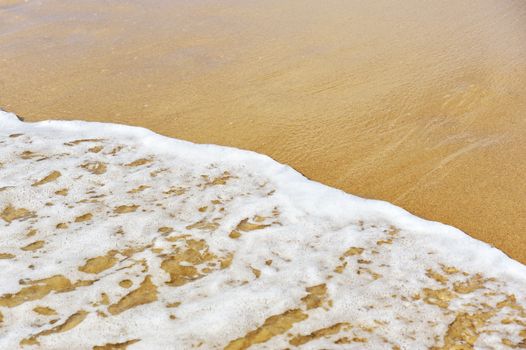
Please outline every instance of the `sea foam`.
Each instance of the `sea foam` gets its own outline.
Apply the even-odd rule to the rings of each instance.
[[[295,349],[484,349],[526,347],[526,267],[492,247],[446,225],[423,220],[390,203],[360,198],[309,180],[291,168],[261,154],[213,145],[199,145],[164,137],[144,129],[120,125],[71,121],[21,122],[13,114],[0,113],[0,349],[32,348],[47,349]]]

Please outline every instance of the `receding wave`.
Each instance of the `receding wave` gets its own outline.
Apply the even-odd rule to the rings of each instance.
[[[0,349],[30,348],[53,349],[335,349],[424,349],[521,348],[526,346],[526,268],[497,250],[449,226],[420,219],[389,203],[359,198],[308,180],[287,166],[256,153],[211,145],[197,145],[161,136],[144,129],[110,124],[75,122],[22,123],[12,114],[0,113]]]

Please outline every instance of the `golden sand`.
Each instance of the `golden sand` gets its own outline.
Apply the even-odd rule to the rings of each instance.
[[[173,2],[169,0],[116,2],[67,2],[51,0],[44,3],[0,0],[0,107],[25,117],[27,121],[47,119],[79,119],[140,125],[166,135],[197,142],[227,145],[262,152],[301,171],[306,176],[357,195],[391,201],[420,216],[454,225],[479,239],[489,242],[520,261],[526,262],[526,21],[526,4],[522,1],[384,1],[362,2],[328,1],[279,1]]]

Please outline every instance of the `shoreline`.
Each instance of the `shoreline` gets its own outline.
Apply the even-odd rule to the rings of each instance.
[[[476,240],[491,249],[495,249],[500,253],[518,264],[517,266],[526,268],[526,263],[514,258],[502,250],[489,243],[479,239],[455,226],[439,221],[427,219],[391,202],[379,199],[363,197],[309,178],[290,165],[280,162],[268,155],[249,150],[229,146],[212,144],[202,144],[180,139],[157,133],[150,129],[138,126],[104,122],[94,122],[79,120],[44,120],[32,122],[25,121],[23,117],[0,109],[0,113],[4,112],[13,116],[21,123],[49,129],[56,128],[60,131],[64,123],[76,123],[83,127],[79,131],[79,138],[89,137],[89,132],[98,132],[98,126],[103,127],[108,138],[117,137],[141,136],[146,140],[158,138],[166,141],[165,153],[169,154],[169,143],[171,142],[206,148],[211,147],[219,150],[217,157],[222,158],[222,153],[232,152],[239,153],[249,159],[253,158],[259,162],[264,159],[274,166],[276,164],[282,167],[285,174],[292,174],[300,180],[318,187],[323,188],[335,194],[340,193],[337,197],[349,197],[357,202],[375,203],[378,207],[378,215],[396,223],[400,228],[419,231],[424,229],[415,228],[414,221],[421,221],[424,226],[436,225],[438,231],[450,231],[461,234]],[[194,154],[189,160],[199,155]],[[157,145],[156,149],[164,149]],[[403,224],[406,220],[410,225]],[[346,210],[340,210],[343,214]],[[150,142],[146,141],[146,145]]]
[[[523,249],[526,245],[526,235],[521,234],[522,222],[516,223],[518,237],[505,239],[499,238],[506,233],[504,229],[496,235],[486,228],[483,230],[476,230],[481,227],[480,221],[472,221],[455,207],[455,196],[451,196],[441,202],[446,208],[446,216],[443,210],[438,214],[429,210],[429,208],[436,208],[435,204],[430,207],[427,204],[423,207],[415,208],[413,204],[405,206],[403,201],[389,201],[389,195],[384,194],[377,197],[370,197],[370,192],[361,190],[356,193],[349,192],[353,187],[340,186],[327,183],[323,177],[318,174],[312,175],[304,170],[301,165],[297,168],[298,164],[288,164],[296,171],[297,171],[309,180],[321,183],[326,186],[333,187],[351,195],[369,199],[383,201],[400,207],[417,217],[454,227],[476,239],[478,239],[495,247],[501,250],[511,258],[525,264],[526,262],[526,253]],[[36,123],[46,120],[28,120],[28,118],[21,117],[25,122]],[[283,163],[281,160],[275,159],[272,154],[267,154],[270,158],[278,162]],[[173,137],[173,135],[161,133],[159,134],[169,138]],[[232,147],[238,149],[239,147],[235,146],[231,146],[223,144],[222,147]],[[447,214],[452,211],[455,211],[456,215],[451,216]],[[249,149],[249,151],[253,151],[261,155],[257,150]],[[500,225],[497,220],[494,224],[498,227]],[[138,126],[123,124],[132,127],[144,127]],[[198,143],[202,144],[216,145],[212,143]],[[94,121],[105,124],[108,122],[100,121]],[[50,122],[59,120],[50,118]],[[193,142],[190,140],[182,140],[184,141]]]

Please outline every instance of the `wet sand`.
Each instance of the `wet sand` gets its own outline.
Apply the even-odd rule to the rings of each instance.
[[[147,5],[139,1],[72,3],[54,1],[0,1],[0,107],[33,121],[45,119],[78,119],[141,125],[163,134],[196,142],[227,145],[262,152],[299,170],[307,177],[361,196],[388,200],[422,217],[447,223],[498,247],[520,262],[526,262],[526,136],[526,5],[521,1],[471,1],[430,2],[424,1],[387,2],[243,1],[210,2],[156,1]]]

